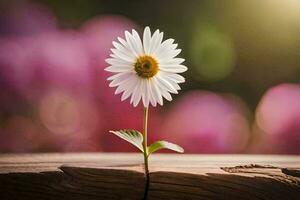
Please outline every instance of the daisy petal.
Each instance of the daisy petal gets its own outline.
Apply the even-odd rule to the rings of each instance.
[[[156,101],[154,97],[151,84],[150,80],[147,80],[147,87],[150,95],[150,99],[149,97],[152,106],[155,107],[156,107],[157,102]]]
[[[159,89],[159,87],[158,89],[157,84],[154,80],[151,84],[152,94],[156,102],[160,104],[161,106],[163,103],[162,97]]]
[[[109,85],[109,87],[115,87],[121,84],[129,78],[130,78],[130,74],[128,73],[123,73],[119,76],[114,78]]]
[[[174,58],[168,61],[161,61],[161,65],[179,65],[185,61],[185,59],[181,58]]]
[[[117,42],[114,42],[113,40],[113,46],[127,56],[133,59],[136,57],[131,53],[131,51],[128,51],[128,48],[124,46]]]
[[[144,48],[143,50],[142,42],[137,32],[133,29],[132,32],[133,37],[135,41],[138,53],[140,55],[144,54]]]
[[[117,49],[111,49],[111,50],[114,54],[118,58],[127,62],[132,62],[132,63],[134,62],[134,58],[132,57],[130,57],[125,54],[121,51]]]
[[[168,62],[173,60],[173,58],[177,56],[181,51],[181,49],[177,49],[173,50],[167,50],[163,52],[159,55],[157,55],[157,59],[158,59],[162,62]]]
[[[132,65],[132,63],[124,60],[122,60],[115,58],[109,58],[105,60],[108,64],[113,65],[125,66]]]
[[[135,42],[135,41],[132,35],[127,31],[125,31],[125,37],[129,47],[135,56],[138,57],[139,53],[138,55],[138,50],[136,45]]]
[[[149,54],[150,50],[151,34],[150,28],[148,27],[149,26],[145,27],[143,35],[143,39],[144,51],[146,54]]]
[[[164,90],[161,91],[163,91],[162,94],[165,99],[169,101],[172,101],[172,97],[169,92],[168,92]]]
[[[103,70],[115,73],[126,72],[130,72],[131,70],[131,68],[127,66],[110,66],[106,68]]]
[[[141,79],[136,79],[138,80],[136,85],[132,93],[132,94],[131,98],[130,103],[132,103],[135,108],[138,104],[141,98]]]
[[[134,104],[133,104],[135,108],[137,105],[138,105],[142,97],[143,93],[142,80],[140,80],[138,90],[137,96],[136,96]]]
[[[176,89],[171,83],[166,80],[165,81],[165,77],[161,78],[163,77],[159,76],[158,75],[157,80],[162,87],[168,91],[175,94],[179,94],[178,93]]]
[[[129,87],[128,85],[129,85],[132,79],[133,78],[128,78],[128,79],[123,82],[123,83],[118,86],[115,92],[115,94],[119,94]]]
[[[161,65],[160,67],[162,71],[169,72],[178,73],[182,73],[186,71],[187,71],[187,67],[183,65],[173,65],[175,66],[169,65]]]
[[[111,81],[118,77],[119,77],[125,74],[125,73],[129,73],[127,72],[121,72],[123,73],[118,73],[111,76],[106,79],[109,81]]]
[[[179,93],[176,91],[181,90],[180,86],[177,84],[179,83],[177,83],[172,79],[167,76],[164,77],[164,78],[167,82],[171,84],[174,89],[175,87],[176,92]]]
[[[119,42],[123,45],[127,52],[127,53],[131,55],[135,58],[136,58],[136,56],[130,47],[128,43],[128,42],[123,39],[119,37],[118,38]]]
[[[119,37],[118,38],[119,42],[128,50],[130,50],[130,49],[127,42],[123,39]]]
[[[167,76],[173,80],[178,83],[181,83],[185,82],[185,78],[182,76],[178,74],[174,73],[166,73],[165,75]],[[163,72],[162,72],[160,73],[165,73]]]
[[[153,54],[160,46],[163,39],[163,32],[161,32],[158,37],[155,44],[154,43],[153,48],[151,52]]]
[[[150,96],[147,85],[147,81],[149,80],[145,79],[143,80],[142,81],[142,85],[143,91],[142,98],[144,106],[144,107],[148,107],[149,105],[149,103],[150,99],[149,101]]]
[[[152,49],[153,51],[154,47],[156,44],[159,38],[159,30],[156,30],[153,35],[150,42],[149,53],[150,54],[152,54]]]
[[[160,89],[162,95],[166,100],[171,101],[172,99],[172,97],[169,92],[162,88],[161,85],[158,85]]]
[[[166,40],[159,45],[159,47],[152,53],[156,56],[158,56],[163,52],[169,50],[173,49],[172,48],[172,44],[173,46],[174,39],[168,39]]]
[[[121,101],[123,101],[127,99],[130,95],[132,95],[134,89],[137,84],[137,80],[138,81],[134,76],[128,83],[129,84],[125,85],[126,84],[118,86],[123,88],[120,89],[124,90],[124,92],[121,97]]]

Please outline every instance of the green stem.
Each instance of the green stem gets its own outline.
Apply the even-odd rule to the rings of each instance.
[[[144,107],[144,111],[143,126],[143,141],[144,159],[145,169],[145,173],[148,177],[149,172],[148,165],[148,156],[147,139],[147,135],[148,119],[148,107]]]

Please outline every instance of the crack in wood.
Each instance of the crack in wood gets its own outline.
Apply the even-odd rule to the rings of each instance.
[[[220,169],[224,170],[226,172],[232,173],[247,172],[247,169],[250,174],[249,168],[250,169],[278,169],[280,168],[270,165],[264,165],[254,164],[250,164],[248,165],[240,165],[232,167],[220,167]]]
[[[150,181],[150,174],[148,173],[144,173],[146,181],[145,186],[143,198],[143,200],[147,200],[148,196],[149,187]]]
[[[240,173],[257,174],[266,175],[271,177],[278,178],[278,180],[282,179],[286,181],[288,180],[296,184],[300,183],[299,182],[300,174],[300,168],[283,168],[277,167],[270,165],[263,165],[252,164],[248,165],[242,165],[231,167],[219,167],[224,171],[230,173]]]
[[[295,169],[291,168],[283,168],[281,169],[282,173],[283,173],[290,176],[299,177],[300,179],[300,168]]]

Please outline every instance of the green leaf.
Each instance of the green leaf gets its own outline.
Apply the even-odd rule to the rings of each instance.
[[[175,144],[165,141],[157,141],[155,142],[148,147],[148,155],[150,155],[150,154],[155,152],[161,149],[167,149],[171,150],[181,153],[185,152],[183,151],[185,150],[181,147]]]
[[[128,129],[124,130],[116,131],[109,131],[109,132],[114,134],[119,137],[134,145],[135,146],[143,152],[143,144],[142,146],[143,140],[143,136],[139,131]]]

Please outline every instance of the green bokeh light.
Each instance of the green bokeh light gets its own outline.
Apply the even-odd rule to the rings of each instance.
[[[194,78],[199,79],[204,79],[208,81],[217,81],[223,79],[229,75],[233,70],[235,65],[236,55],[234,47],[230,38],[226,35],[219,31],[216,26],[210,25],[202,25],[197,28],[194,33],[191,43],[191,60],[193,64],[195,72]]]

